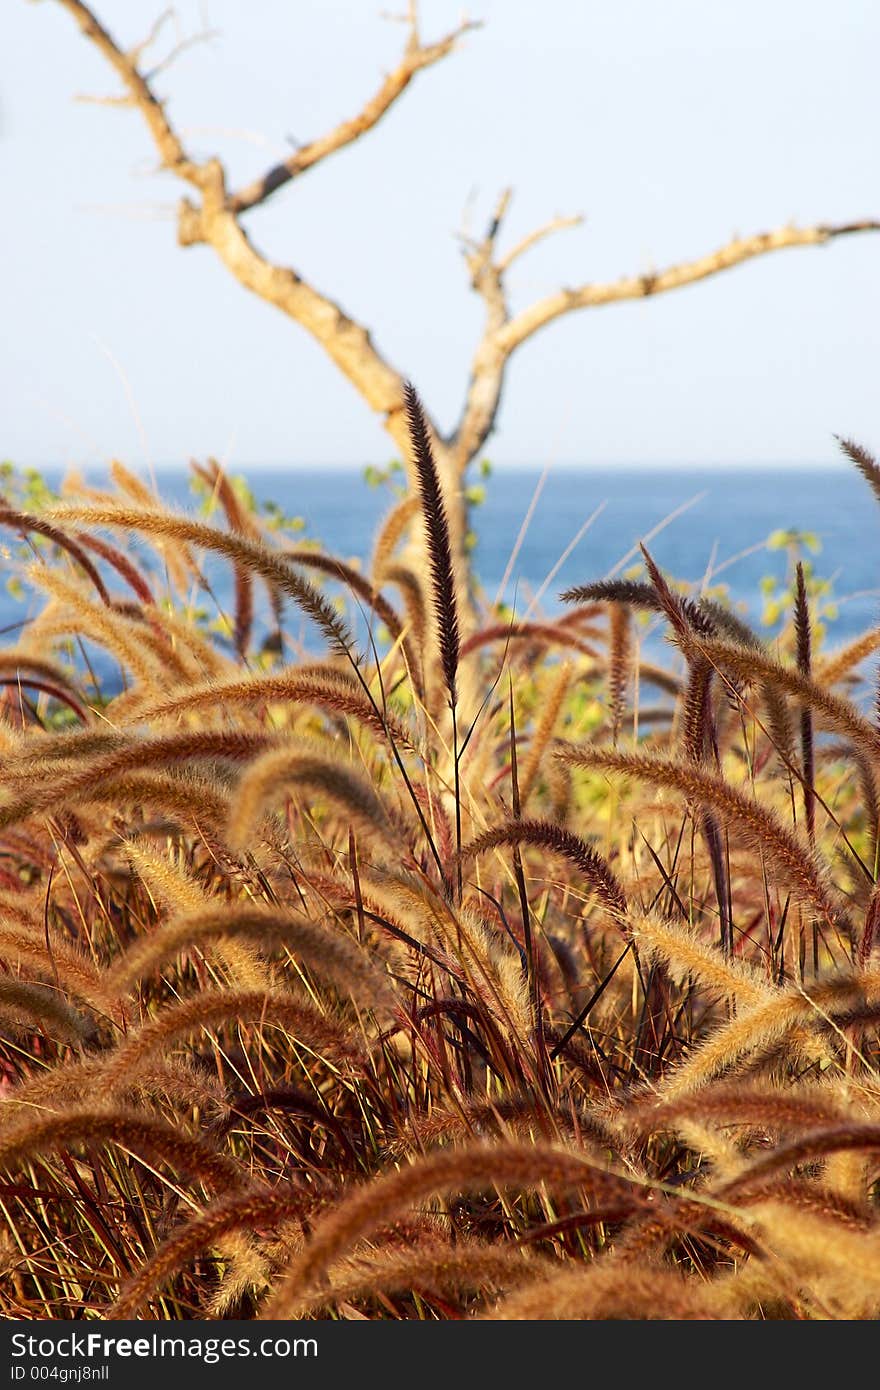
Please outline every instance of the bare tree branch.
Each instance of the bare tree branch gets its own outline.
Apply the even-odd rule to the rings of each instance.
[[[146,81],[151,82],[163,72],[168,70],[182,54],[203,43],[207,43],[220,36],[220,30],[205,29],[182,39],[144,75]]]
[[[629,299],[646,298],[708,278],[764,254],[789,247],[825,244],[837,237],[859,232],[880,230],[880,221],[870,220],[800,229],[791,226],[748,238],[737,238],[713,253],[654,274],[626,277],[610,283],[588,284],[577,289],[557,291],[514,317],[508,314],[504,275],[513,261],[551,233],[578,224],[579,218],[556,218],[522,238],[511,250],[492,264],[491,255],[494,242],[472,243],[469,262],[479,269],[472,276],[472,284],[490,306],[485,330],[473,358],[464,407],[457,427],[445,442],[460,472],[484,446],[493,429],[500,406],[507,364],[514,351],[541,329],[567,313]]]
[[[613,282],[585,285],[577,289],[558,291],[518,315],[500,332],[497,346],[507,356],[540,329],[568,312],[625,300],[644,298],[687,286],[770,252],[786,248],[825,244],[835,238],[859,232],[880,230],[880,220],[866,219],[841,225],[822,224],[802,229],[790,226],[746,238],[735,238],[716,251],[698,259],[676,265],[658,273],[625,277]]]
[[[465,257],[471,276],[471,286],[483,299],[487,309],[485,327],[473,359],[464,404],[458,425],[446,441],[452,456],[454,468],[462,475],[470,461],[484,445],[492,430],[500,405],[508,354],[499,345],[511,318],[504,279],[506,271],[514,261],[551,234],[580,224],[582,217],[557,217],[529,233],[498,259],[494,259],[496,242],[512,196],[511,190],[506,190],[500,197],[485,237],[480,243],[464,237]]]
[[[83,33],[95,46],[121,79],[131,103],[141,111],[158,151],[162,166],[198,187],[202,184],[203,168],[190,158],[178,136],[166,117],[163,105],[153,93],[148,82],[137,67],[137,57],[151,37],[127,53],[120,48],[86,5],[79,0],[58,0],[59,4],[73,16]],[[155,36],[157,25],[150,33]]]
[[[274,264],[259,253],[228,206],[224,193],[222,168],[213,161],[214,184],[207,189],[200,208],[184,200],[179,227],[181,242],[207,243],[241,284],[300,324],[313,335],[374,411],[384,415],[387,427],[401,447],[407,438],[403,421],[403,377],[374,349],[369,332],[349,317],[338,304],[312,287],[294,269]]]
[[[487,332],[495,331],[501,328],[509,316],[500,269],[493,261],[493,254],[496,242],[512,198],[512,190],[508,188],[500,194],[488,226],[486,234],[480,242],[461,234],[464,257],[469,271],[472,288],[483,298],[487,309]]]
[[[584,218],[581,214],[567,217],[556,217],[524,237],[509,250],[499,261],[496,268],[499,274],[503,275],[513,262],[538,243],[558,231],[579,227],[583,224]]]
[[[143,40],[129,48],[126,55],[133,66],[137,66],[144,52],[156,43],[164,27],[175,15],[174,7],[169,7],[158,16]]]
[[[263,203],[276,191],[325,158],[355,141],[375,126],[407,88],[417,72],[438,62],[450,53],[464,34],[480,26],[477,22],[465,20],[444,38],[432,44],[422,45],[418,37],[414,4],[409,17],[410,37],[399,64],[384,80],[380,88],[355,117],[343,122],[326,135],[302,145],[287,159],[276,165],[264,175],[230,197],[230,209],[239,214]]]
[[[156,78],[171,67],[180,56],[194,47],[218,37],[221,31],[205,29],[181,39],[147,71],[141,72],[136,68],[140,58],[146,50],[157,42],[162,29],[169,19],[176,17],[176,12],[169,8],[159,16],[146,37],[121,56],[126,59],[148,87]],[[130,109],[138,105],[139,98],[132,90],[116,95],[78,94],[75,99],[80,103]]]

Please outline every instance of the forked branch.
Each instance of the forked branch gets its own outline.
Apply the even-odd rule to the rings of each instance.
[[[166,116],[163,103],[155,96],[148,80],[138,67],[138,61],[144,50],[154,40],[166,16],[161,16],[146,39],[128,51],[122,49],[95,16],[90,7],[78,0],[57,0],[73,16],[85,37],[89,39],[121,79],[127,102],[140,110],[159,154],[161,165],[196,186],[202,186],[203,168],[190,158],[179,137]]]
[[[823,245],[836,238],[860,232],[880,230],[880,220],[868,219],[841,224],[821,224],[805,228],[789,226],[747,238],[735,238],[711,254],[657,272],[625,277],[609,282],[588,283],[576,288],[557,291],[515,315],[510,314],[504,275],[514,261],[553,232],[579,225],[581,217],[555,218],[527,235],[497,260],[492,259],[494,237],[472,244],[468,260],[473,288],[485,299],[488,311],[485,327],[473,359],[466,400],[458,426],[447,442],[461,472],[485,443],[493,429],[500,404],[507,364],[514,351],[551,323],[571,312],[627,300],[648,298],[698,282],[773,251],[793,247]]]

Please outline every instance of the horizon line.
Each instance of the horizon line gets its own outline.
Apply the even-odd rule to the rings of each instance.
[[[490,461],[492,476],[502,472],[539,472],[545,469],[589,473],[617,471],[725,472],[759,470],[850,472],[852,468],[845,459],[704,460],[594,460],[558,459],[549,464],[534,460]],[[362,472],[369,468],[388,469],[390,460],[379,461],[269,460],[250,459],[222,463],[227,472],[255,469],[276,472],[288,471],[311,472]],[[8,460],[15,468],[60,471],[72,468],[87,469],[108,469],[111,461],[58,461]],[[128,467],[183,472],[190,468],[192,462],[163,459],[130,463]],[[194,461],[211,455],[193,456]],[[473,470],[480,471],[478,463]]]

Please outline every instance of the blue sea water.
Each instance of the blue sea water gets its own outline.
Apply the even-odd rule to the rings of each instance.
[[[730,599],[758,622],[768,599],[761,582],[770,576],[783,588],[789,559],[785,548],[768,548],[768,539],[788,529],[806,533],[818,550],[803,549],[817,576],[831,580],[838,615],[828,625],[828,639],[844,640],[880,618],[880,509],[860,475],[845,468],[714,470],[618,467],[606,470],[561,469],[550,473],[542,486],[503,594],[522,613],[597,509],[601,509],[552,578],[540,603],[545,612],[559,611],[558,595],[568,587],[602,578],[623,563],[623,571],[639,560],[633,549],[644,539],[661,567],[677,580],[727,585]],[[272,499],[307,522],[308,534],[320,538],[328,550],[345,558],[368,557],[378,524],[394,500],[387,486],[368,488],[359,471],[265,470],[243,470],[258,500]],[[499,470],[486,481],[486,500],[472,512],[476,538],[475,569],[487,598],[495,598],[541,478],[540,470]],[[182,475],[160,474],[160,484],[185,504],[188,484]]]
[[[817,576],[830,580],[834,603],[825,640],[836,645],[877,621],[880,610],[880,509],[860,475],[847,469],[750,468],[714,470],[617,467],[605,470],[560,469],[546,476],[503,594],[522,614],[553,574],[540,602],[544,612],[559,611],[558,595],[567,587],[624,571],[638,559],[632,549],[644,538],[661,567],[676,579],[727,586],[730,598],[751,621],[760,622],[768,598],[768,577],[783,591],[790,557],[785,548],[767,547],[770,536],[791,529],[808,534],[816,552],[804,551]],[[306,521],[306,535],[319,538],[328,550],[348,559],[369,556],[377,525],[395,499],[387,486],[368,487],[360,470],[270,469],[240,468],[259,502],[270,500]],[[541,477],[540,470],[498,470],[486,482],[486,499],[473,513],[476,570],[487,598],[496,596]],[[196,506],[185,472],[160,471],[159,488],[170,502],[193,510]],[[0,626],[16,622],[22,611],[3,590],[0,600]],[[559,567],[560,559],[598,508],[598,513]]]

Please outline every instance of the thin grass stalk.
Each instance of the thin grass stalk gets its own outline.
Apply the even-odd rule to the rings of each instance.
[[[441,666],[448,697],[451,717],[456,835],[456,852],[460,853],[462,839],[461,812],[460,760],[457,713],[457,683],[460,654],[460,631],[454,567],[447,516],[442,487],[433,452],[428,425],[418,396],[412,384],[407,382],[404,387],[404,401],[413,463],[418,481],[431,578],[432,593]],[[462,894],[461,867],[457,860],[457,896],[460,903]]]
[[[546,1096],[549,1088],[549,1072],[544,1035],[543,1003],[539,976],[537,972],[531,913],[518,839],[514,837],[512,842],[514,875],[516,880],[520,903],[526,959],[527,984],[532,1010],[532,1029],[535,1041],[536,1071],[539,1085]],[[514,827],[520,822],[521,806],[518,777],[515,711],[512,680],[509,680],[509,739],[512,806]],[[461,845],[458,849],[459,857],[458,876],[461,883]]]

